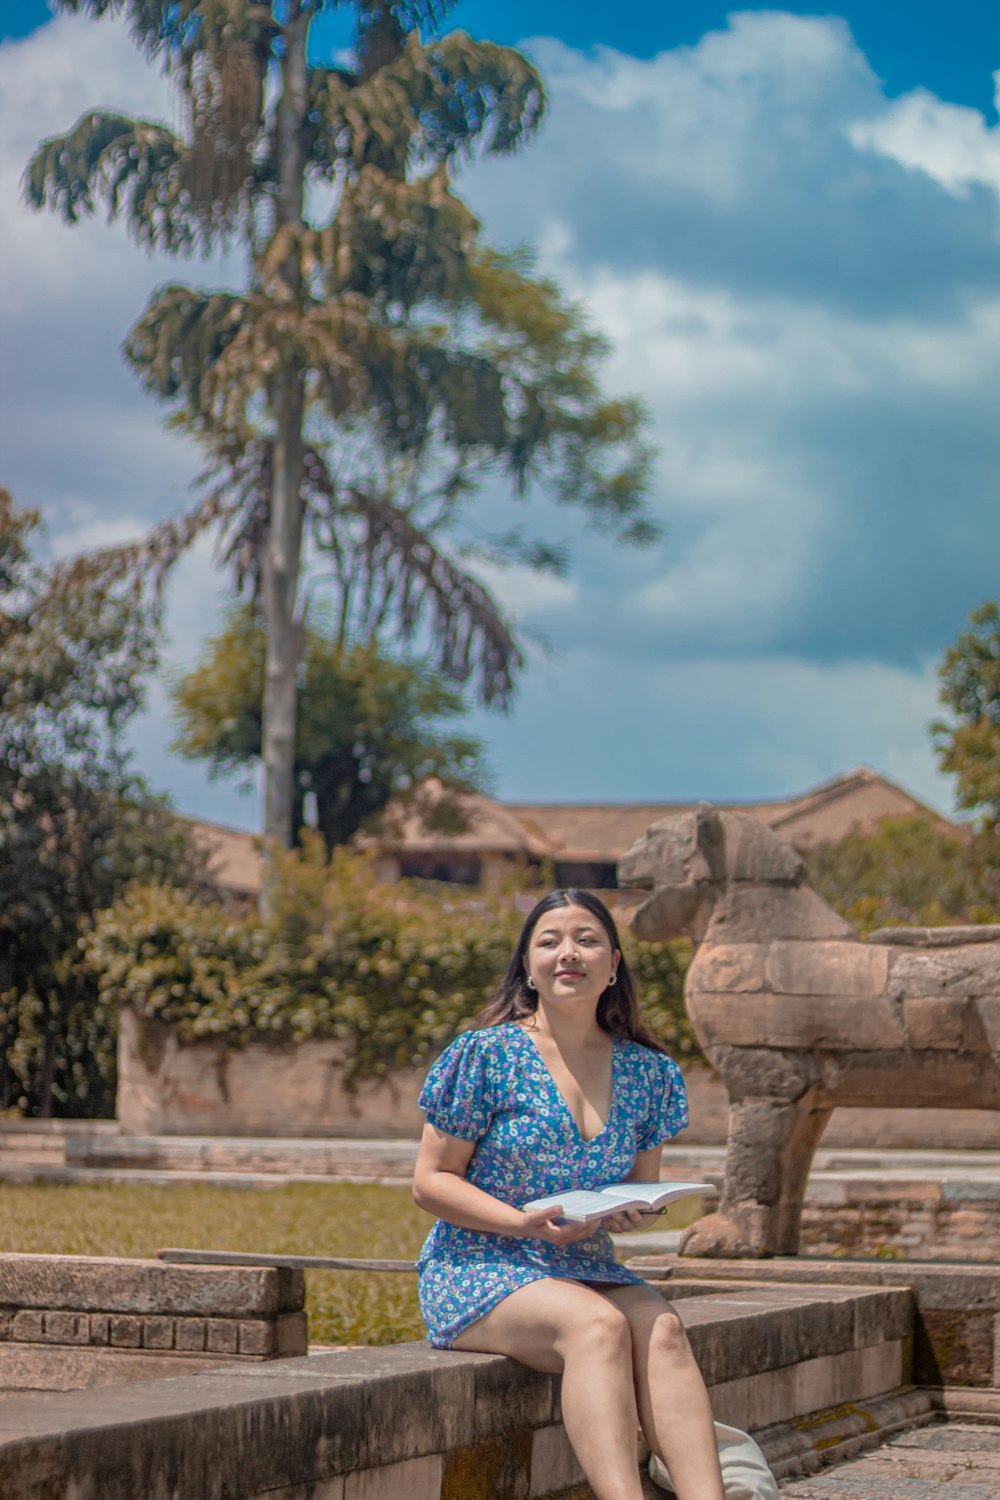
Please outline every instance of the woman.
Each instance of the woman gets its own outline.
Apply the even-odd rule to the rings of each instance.
[[[419,1101],[427,1116],[415,1172],[414,1196],[419,1206],[439,1216],[419,1257],[421,1306],[435,1347],[505,1354],[541,1371],[562,1373],[561,1407],[567,1433],[597,1500],[642,1500],[636,1457],[637,1422],[654,1453],[667,1464],[678,1500],[724,1500],[709,1398],[679,1318],[661,1296],[615,1260],[607,1230],[622,1232],[643,1222],[635,1210],[604,1220],[601,1228],[560,1222],[558,1209],[526,1212],[519,1205],[544,1195],[627,1180],[658,1181],[662,1144],[688,1123],[680,1071],[642,1020],[611,914],[598,899],[583,891],[561,889],[540,900],[529,915],[496,998],[483,1014],[484,1029],[462,1034],[434,1064]]]

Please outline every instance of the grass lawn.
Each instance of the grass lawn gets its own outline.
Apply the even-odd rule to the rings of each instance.
[[[400,1259],[415,1257],[432,1221],[413,1204],[408,1188],[350,1184],[296,1185],[259,1189],[194,1185],[146,1186],[118,1185],[5,1185],[0,1186],[0,1251],[150,1257],[165,1246],[222,1250]],[[309,1335],[313,1343],[381,1344],[424,1337],[413,1273],[306,1272]]]
[[[299,1184],[263,1189],[180,1184],[167,1186],[99,1185],[5,1185],[0,1185],[0,1251],[150,1257],[163,1247],[393,1259],[415,1258],[433,1220],[414,1205],[408,1188],[349,1184]],[[306,1284],[310,1341],[323,1344],[381,1344],[425,1337],[416,1292],[416,1277],[412,1273],[306,1272]],[[658,1222],[660,1228],[681,1227],[698,1214],[697,1199],[676,1202]]]

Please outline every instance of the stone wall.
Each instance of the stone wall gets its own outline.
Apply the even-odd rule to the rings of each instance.
[[[651,1281],[662,1275],[671,1285],[676,1277],[697,1276],[703,1289],[719,1283],[731,1290],[741,1285],[755,1297],[764,1286],[813,1288],[820,1283],[842,1288],[863,1286],[906,1289],[913,1301],[912,1346],[912,1379],[921,1386],[938,1389],[988,1390],[1000,1398],[1000,1272],[996,1266],[816,1259],[777,1257],[763,1261],[691,1259],[664,1254],[634,1258],[628,1264]],[[989,1409],[1000,1416],[999,1400]]]
[[[1000,1247],[1000,1182],[890,1179],[879,1185],[870,1174],[860,1179],[811,1180],[802,1213],[801,1254],[812,1256],[857,1256],[954,1261],[996,1261]]]
[[[123,1130],[132,1135],[178,1134],[417,1137],[424,1121],[416,1102],[426,1069],[403,1069],[383,1079],[363,1079],[352,1085],[345,1075],[345,1044],[332,1039],[317,1039],[296,1045],[254,1040],[241,1047],[210,1039],[182,1046],[170,1025],[142,1020],[126,1008],[120,1018],[117,1115]],[[995,1149],[998,1130],[996,1114],[985,1110],[899,1109],[837,1109],[821,1142],[826,1147],[845,1147]],[[683,1138],[685,1144],[719,1144],[726,1141],[729,1101],[720,1079],[709,1067],[692,1065],[684,1070],[691,1102],[691,1125]]]
[[[39,1400],[13,1395],[0,1402],[0,1500],[280,1500],[510,1500],[562,1496],[582,1478],[559,1418],[559,1381],[498,1357],[433,1351],[421,1343],[390,1348],[346,1350],[254,1365],[231,1364],[196,1376],[127,1385],[114,1393],[72,1392]],[[678,1305],[708,1383],[718,1419],[755,1430],[773,1462],[786,1468],[818,1467],[817,1451],[929,1415],[932,1402],[909,1384],[913,1302],[906,1288],[728,1283],[707,1287],[681,1270],[663,1290]]]
[[[139,1018],[130,1008],[122,1009],[119,1026],[117,1115],[124,1132],[142,1136],[177,1133],[264,1136],[418,1136],[424,1119],[415,1105],[425,1071],[410,1069],[379,1079],[348,1080],[345,1064],[347,1050],[340,1040],[321,1038],[295,1045],[255,1039],[239,1046],[218,1038],[181,1045],[173,1026]]]
[[[250,1364],[306,1352],[303,1272],[284,1268],[180,1266],[145,1260],[2,1253],[0,1257],[0,1391],[65,1390],[191,1373],[234,1360]]]

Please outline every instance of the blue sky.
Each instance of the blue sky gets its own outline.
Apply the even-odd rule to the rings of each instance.
[[[554,538],[574,541],[572,577],[554,583],[518,573],[488,578],[537,642],[513,713],[472,717],[490,752],[496,792],[513,799],[624,800],[781,796],[866,761],[946,810],[951,789],[935,770],[925,725],[935,712],[935,664],[973,606],[999,593],[1000,137],[995,106],[1000,27],[993,4],[896,3],[728,9],[718,4],[599,6],[560,0],[461,0],[450,22],[503,42],[521,42],[545,73],[552,107],[536,143],[514,159],[471,168],[460,185],[495,243],[528,243],[613,342],[606,384],[645,398],[659,451],[650,504],[667,529],[663,545],[643,555],[616,550],[539,505],[539,520]],[[45,514],[56,551],[126,536],[182,505],[197,462],[122,370],[117,347],[153,287],[166,279],[227,280],[232,268],[145,260],[119,229],[94,222],[72,232],[19,206],[16,181],[36,140],[66,128],[92,103],[172,117],[162,79],[135,59],[118,24],[48,16],[43,4],[0,2],[0,277],[13,292],[0,314],[1,481]],[[253,827],[257,805],[170,755],[167,695],[160,680],[134,736],[140,768],[185,811]],[[184,669],[220,616],[220,582],[206,551],[186,563],[171,593],[169,668]],[[508,513],[509,497],[489,494],[485,508]]]

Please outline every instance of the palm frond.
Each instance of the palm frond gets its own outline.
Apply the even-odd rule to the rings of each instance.
[[[380,67],[361,76],[338,70],[316,71],[311,77],[313,136],[310,155],[314,168],[337,173],[374,166],[401,178],[413,161],[445,163],[478,150],[486,154],[507,154],[525,143],[538,128],[545,110],[544,88],[538,71],[516,50],[473,40],[466,33],[456,31],[424,48],[415,34],[388,54]]]
[[[356,485],[337,486],[320,453],[314,450],[306,456],[306,475],[314,496],[309,525],[320,547],[350,553],[353,629],[362,638],[390,634],[406,644],[418,637],[428,642],[428,664],[455,682],[472,683],[481,703],[505,708],[513,695],[516,675],[525,662],[509,622],[487,588],[439,547],[431,533],[414,522],[413,517],[386,496]]]
[[[94,213],[102,201],[110,219],[123,218],[134,238],[147,249],[163,249],[172,253],[203,252],[235,229],[235,223],[226,206],[194,203],[188,189],[189,148],[163,124],[113,113],[95,112],[84,115],[68,134],[43,140],[29,162],[23,185],[26,199],[35,208],[49,207],[70,224]]]

